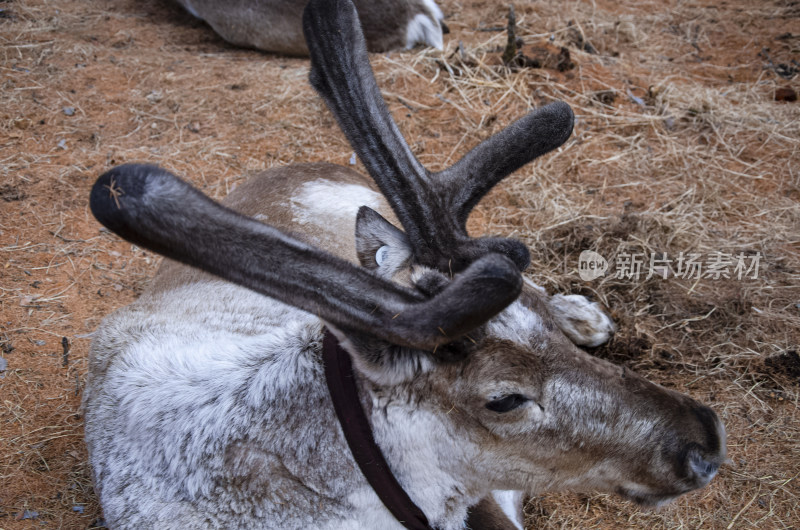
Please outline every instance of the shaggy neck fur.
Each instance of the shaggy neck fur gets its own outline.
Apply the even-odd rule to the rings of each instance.
[[[361,405],[355,381],[350,355],[342,349],[333,334],[326,329],[323,341],[323,360],[326,382],[339,423],[352,454],[364,476],[383,503],[396,519],[409,529],[418,530],[432,530],[424,513],[411,500],[392,474],[382,452],[375,442],[371,427]]]

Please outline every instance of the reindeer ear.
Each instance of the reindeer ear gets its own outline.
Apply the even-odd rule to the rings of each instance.
[[[358,212],[356,222],[356,247],[358,258],[362,266],[375,271],[384,278],[390,278],[401,269],[407,266],[412,253],[408,240],[404,233],[371,208],[362,205]]]

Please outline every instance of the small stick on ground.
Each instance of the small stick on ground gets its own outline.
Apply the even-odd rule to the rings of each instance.
[[[62,358],[62,366],[67,367],[69,363],[69,357],[70,345],[69,341],[67,337],[62,337],[61,342],[62,347],[63,351]]]
[[[507,33],[508,38],[506,47],[503,53],[502,58],[504,64],[509,65],[515,60],[518,54],[518,49],[516,35],[516,22],[513,4],[509,6]]]

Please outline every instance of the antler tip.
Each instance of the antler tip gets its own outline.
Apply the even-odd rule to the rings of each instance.
[[[558,135],[562,138],[559,145],[567,140],[571,134],[574,128],[575,118],[573,110],[566,102],[560,101],[556,101],[545,107],[545,109],[549,109],[551,114],[551,127],[562,134]]]

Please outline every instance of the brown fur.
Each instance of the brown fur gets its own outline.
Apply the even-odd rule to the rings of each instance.
[[[189,11],[205,21],[225,40],[235,45],[293,56],[308,56],[308,50],[303,37],[301,19],[306,2],[302,0],[230,0],[222,3],[217,0],[176,0]],[[417,14],[428,12],[420,0],[354,0],[369,51],[381,52],[406,46],[406,25]]]
[[[494,499],[487,497],[474,506],[469,509],[469,514],[466,524],[466,528],[470,530],[517,530],[517,528],[508,518]]]

